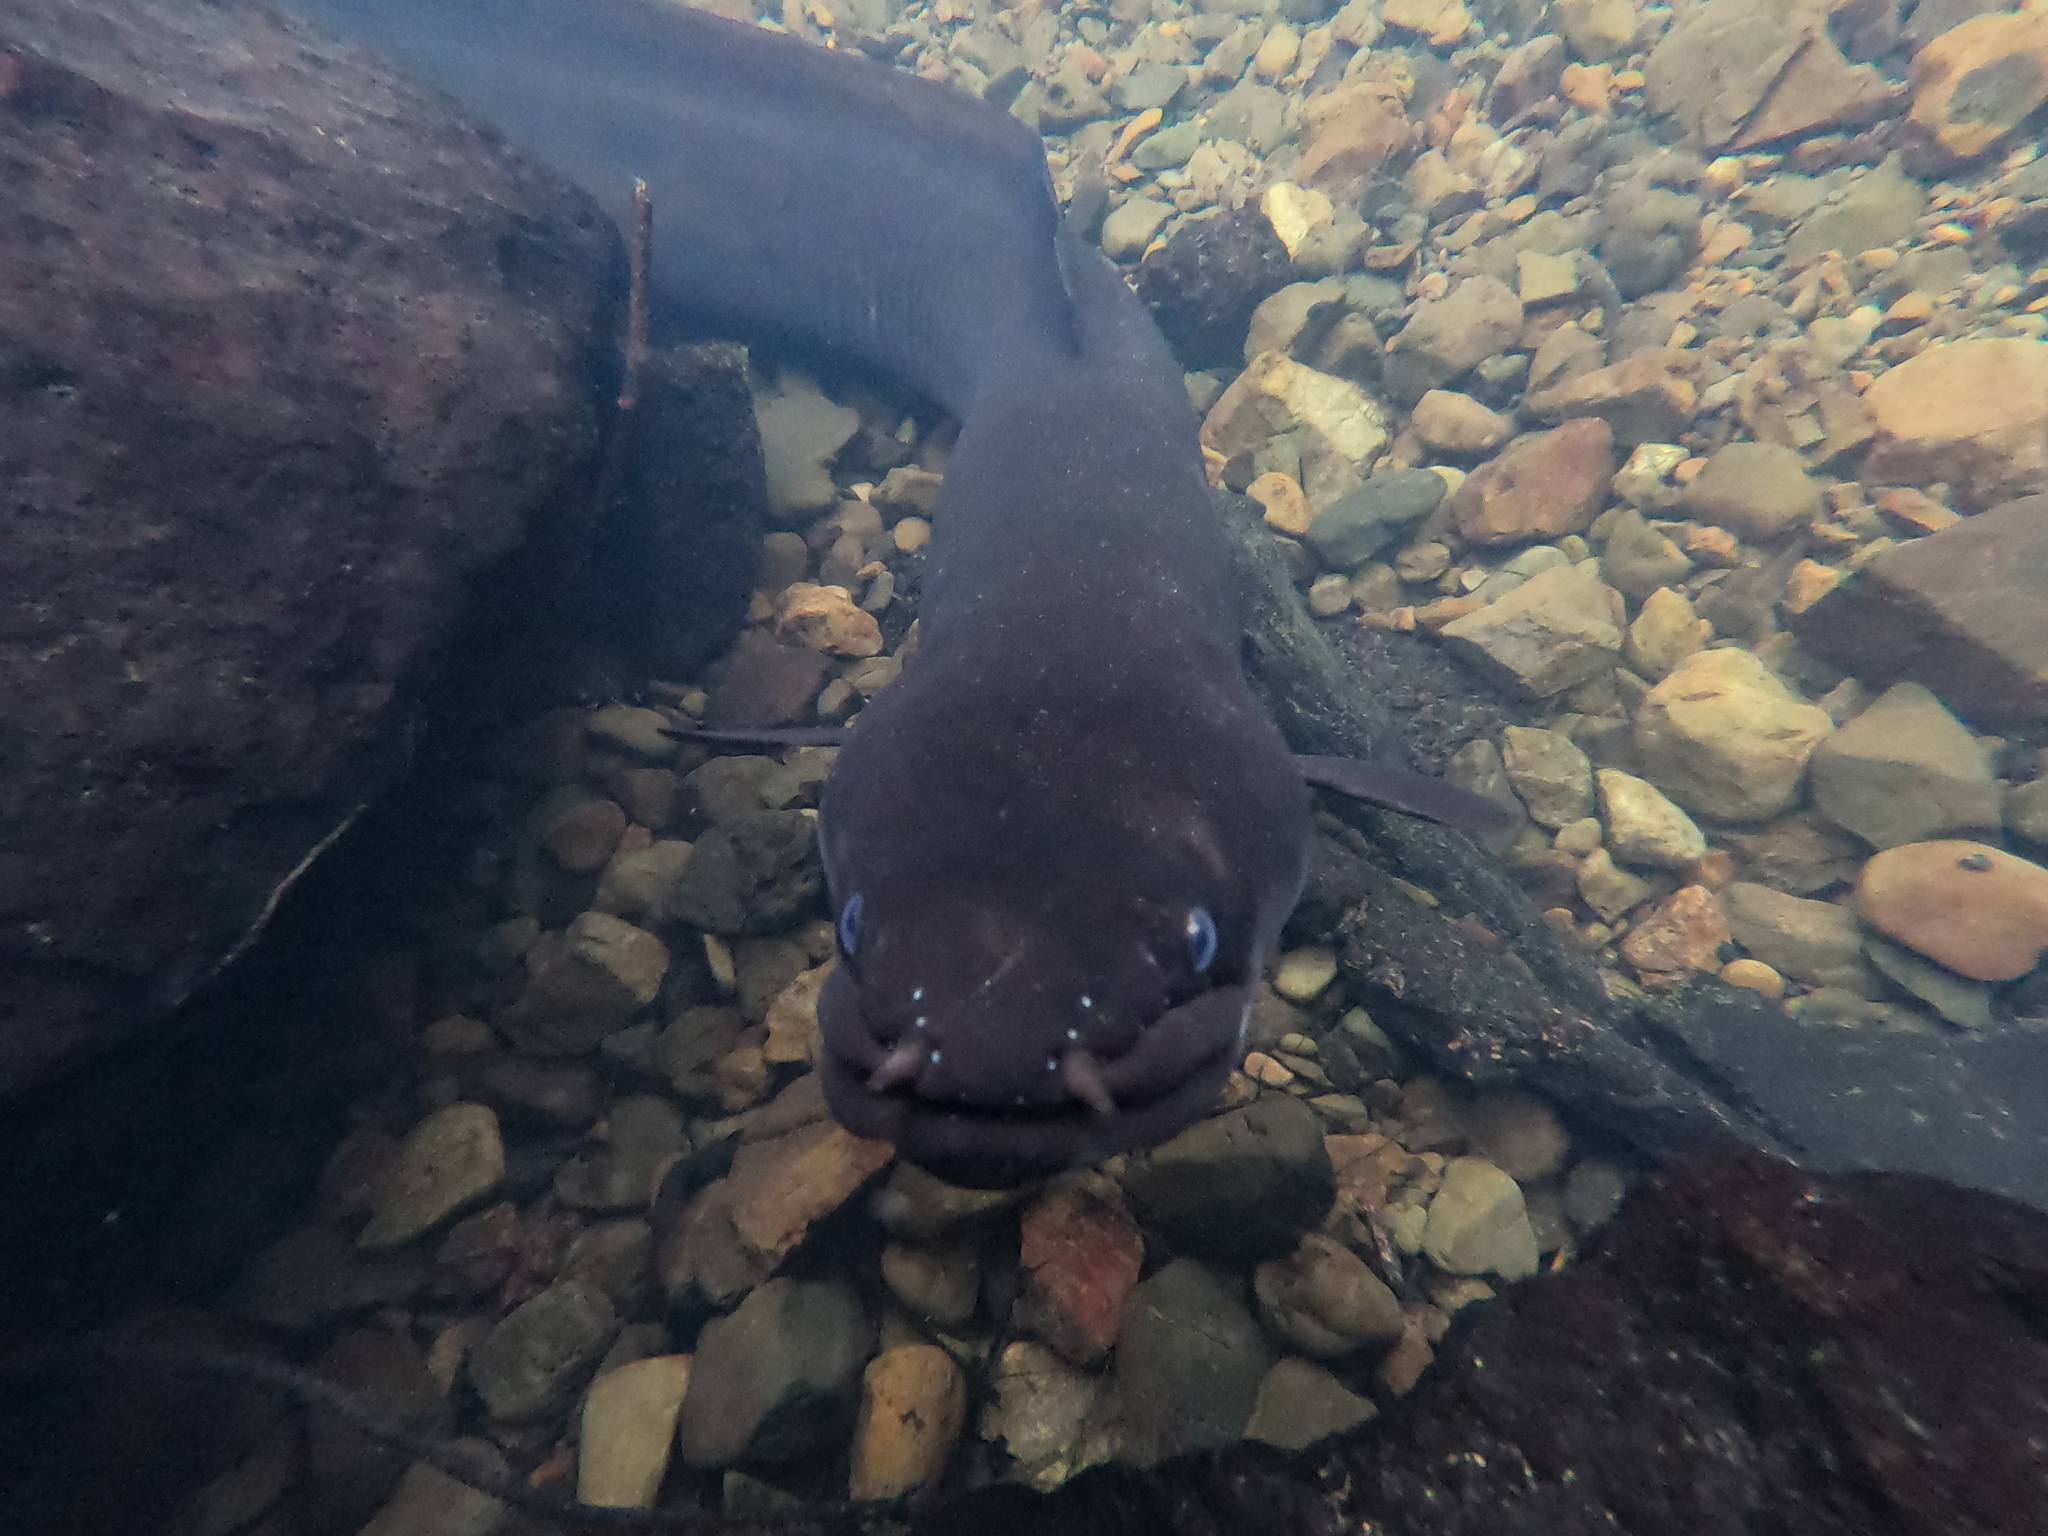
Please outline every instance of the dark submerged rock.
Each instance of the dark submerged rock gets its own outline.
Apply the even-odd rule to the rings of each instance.
[[[516,160],[430,95],[254,6],[93,5],[27,0],[0,16],[0,359],[0,476],[13,490],[4,544],[11,616],[0,660],[6,805],[0,808],[0,1092],[158,1019],[244,944],[303,861],[390,780],[476,582],[539,532],[574,538],[590,509],[571,489],[597,451],[618,238],[586,196]]]
[[[1285,248],[1259,210],[1249,207],[1181,223],[1160,248],[1147,254],[1137,270],[1137,287],[1184,368],[1235,366],[1242,361],[1242,344],[1255,307],[1290,281],[1291,265]]]

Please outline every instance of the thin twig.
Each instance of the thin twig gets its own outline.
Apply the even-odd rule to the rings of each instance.
[[[636,404],[639,382],[648,349],[650,254],[651,246],[651,199],[647,183],[637,177],[633,185],[630,226],[628,233],[630,272],[629,324],[622,388],[617,403],[620,412],[630,412]]]

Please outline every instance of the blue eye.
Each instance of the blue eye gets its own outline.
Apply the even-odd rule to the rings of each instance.
[[[850,958],[857,954],[860,941],[863,897],[857,892],[846,903],[842,909],[837,923],[837,939],[843,953]]]
[[[1215,959],[1218,946],[1218,937],[1213,917],[1205,908],[1196,907],[1190,911],[1184,928],[1190,965],[1197,974],[1206,974]]]

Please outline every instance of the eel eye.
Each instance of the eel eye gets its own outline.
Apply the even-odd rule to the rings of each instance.
[[[1196,974],[1206,974],[1214,962],[1218,946],[1218,937],[1214,920],[1206,908],[1198,907],[1189,911],[1184,930],[1189,962]]]
[[[837,941],[844,955],[850,959],[857,954],[861,935],[863,900],[862,894],[856,893],[846,903],[840,913],[837,924]]]

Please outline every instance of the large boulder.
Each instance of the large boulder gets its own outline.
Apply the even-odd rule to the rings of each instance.
[[[0,12],[0,467],[10,504],[0,539],[0,783],[0,1093],[163,1015],[249,941],[298,870],[392,777],[480,574],[539,544],[580,539],[592,498],[577,484],[597,451],[619,238],[588,197],[516,159],[432,96],[255,5],[123,0],[18,0]]]

